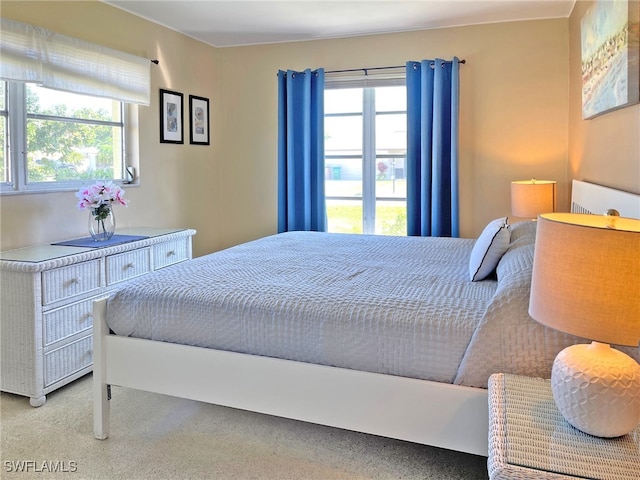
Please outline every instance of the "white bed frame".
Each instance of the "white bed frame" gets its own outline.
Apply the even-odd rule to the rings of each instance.
[[[126,387],[221,405],[449,449],[486,456],[488,447],[488,416],[487,391],[482,389],[278,359],[120,336],[110,334],[106,322],[106,299],[96,301],[94,308],[94,434],[97,439],[109,437],[110,411],[109,402],[111,385]],[[601,201],[596,200],[600,188],[574,181],[572,199],[577,206],[587,203],[598,211],[615,208],[629,216],[640,217],[640,195],[633,196],[630,211],[625,207],[629,193],[620,195],[621,200],[607,188]]]
[[[627,192],[587,182],[576,180],[572,180],[572,196],[571,211],[575,213],[602,214],[609,209],[614,209],[618,211],[622,217],[633,218],[640,218],[640,195]]]

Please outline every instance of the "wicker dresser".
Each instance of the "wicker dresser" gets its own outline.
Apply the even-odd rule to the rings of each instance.
[[[489,448],[488,469],[491,480],[522,479],[532,480],[585,478],[603,480],[634,480],[640,478],[640,424],[629,434],[618,438],[608,439],[591,436],[576,429],[566,422],[556,407],[551,392],[549,380],[502,374],[495,374],[489,378]]]
[[[195,230],[140,228],[118,230],[117,234],[147,237],[126,243],[98,248],[87,248],[71,246],[45,245],[0,252],[0,390],[30,397],[31,406],[42,406],[46,400],[46,394],[92,371],[92,316],[93,300],[115,290],[128,280],[192,258],[192,240]]]

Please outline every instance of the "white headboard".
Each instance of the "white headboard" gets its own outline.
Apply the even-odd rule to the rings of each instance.
[[[614,209],[618,211],[622,217],[635,218],[640,219],[640,195],[627,192],[599,185],[578,180],[572,180],[571,213],[579,213],[602,214],[609,209]]]

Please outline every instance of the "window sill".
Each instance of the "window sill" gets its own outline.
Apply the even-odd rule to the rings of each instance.
[[[83,185],[54,187],[46,187],[38,188],[38,187],[22,190],[4,189],[0,190],[0,196],[28,195],[29,194],[44,194],[66,192],[76,192],[84,185],[89,185],[87,184],[81,184]],[[130,183],[124,183],[120,181],[113,181],[113,183],[123,188],[136,188],[140,186],[140,182],[138,181]]]

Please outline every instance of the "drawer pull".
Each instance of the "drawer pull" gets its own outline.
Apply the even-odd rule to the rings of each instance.
[[[80,283],[80,279],[78,278],[73,278],[69,280],[68,283],[69,286],[75,285],[79,285]]]
[[[167,257],[174,256],[176,255],[176,252],[173,250],[171,250],[167,252]]]
[[[135,268],[135,267],[134,263],[129,263],[123,266],[123,270],[127,270],[131,268]]]

